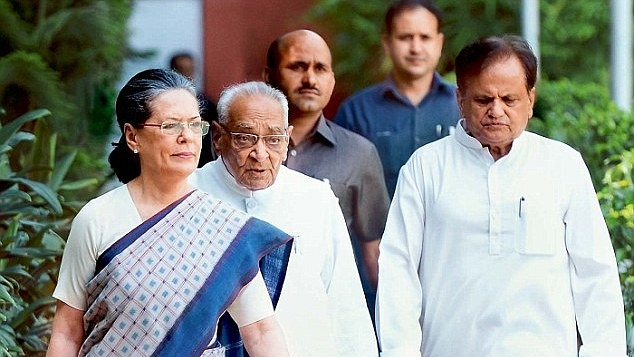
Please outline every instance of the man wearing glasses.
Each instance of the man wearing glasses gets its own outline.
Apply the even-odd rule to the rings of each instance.
[[[262,82],[248,82],[229,87],[222,92],[218,103],[219,123],[213,123],[213,143],[219,158],[196,171],[190,178],[191,183],[242,210],[271,223],[294,237],[293,241],[265,257],[260,266],[292,356],[350,356],[367,357],[377,356],[376,341],[355,263],[346,224],[337,200],[328,184],[282,166],[287,157],[289,138],[293,128],[288,126],[288,103],[284,94]],[[223,317],[218,339],[227,349],[227,356],[245,356],[238,336],[232,335],[227,320]]]

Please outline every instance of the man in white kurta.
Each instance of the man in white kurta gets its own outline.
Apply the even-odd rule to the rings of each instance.
[[[625,357],[625,340],[623,304],[613,248],[588,171],[579,153],[567,145],[524,131],[522,127],[501,156],[491,133],[489,126],[528,119],[532,113],[532,95],[521,85],[515,88],[512,81],[524,81],[519,60],[512,55],[498,60],[465,82],[459,93],[464,117],[454,135],[425,146],[416,151],[401,170],[380,249],[377,307],[377,328],[383,357],[453,357],[466,356],[507,357],[511,356],[572,357],[578,354],[577,327],[582,341],[579,357]],[[495,39],[481,46],[499,48],[506,45],[506,40]],[[470,54],[469,58],[479,67],[478,56]],[[512,46],[523,46],[514,39]]]
[[[251,86],[249,94],[231,94],[221,95],[219,102],[220,121],[227,129],[217,126],[215,143],[219,158],[199,169],[190,177],[190,182],[211,195],[274,225],[294,237],[293,244],[280,297],[275,310],[278,319],[284,331],[291,355],[295,357],[319,357],[332,356],[369,357],[376,356],[376,340],[360,282],[345,221],[337,200],[328,184],[277,164],[277,156],[273,149],[266,149],[261,137],[257,139],[255,146],[237,150],[229,130],[240,130],[251,134],[263,127],[267,129],[255,135],[274,134],[278,125],[288,125],[278,116],[277,111],[260,116],[262,108],[254,96],[271,104],[270,94],[252,93],[264,90],[260,86],[266,86],[266,92],[274,89],[260,82],[235,85],[238,89]],[[262,172],[271,160],[276,168],[271,181],[264,188],[252,189],[244,185],[259,185],[260,180],[247,180],[238,166],[246,161],[248,166],[257,166]],[[235,157],[245,150],[246,159]],[[244,138],[237,134],[238,144]],[[228,110],[222,110],[224,105],[229,106]],[[262,120],[251,120],[261,116]],[[231,95],[236,99],[226,99]]]
[[[274,184],[264,190],[251,191],[237,184],[220,159],[207,164],[192,176],[191,182],[211,195],[274,225],[295,237],[280,298],[276,308],[276,315],[283,328],[292,356],[376,356],[376,344],[370,318],[368,314],[345,223],[336,198],[327,184],[281,166]]]

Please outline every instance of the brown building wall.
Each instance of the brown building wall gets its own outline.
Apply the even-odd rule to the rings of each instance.
[[[203,27],[204,86],[208,95],[213,98],[217,98],[222,89],[229,84],[247,80],[260,80],[262,68],[265,62],[266,51],[271,41],[280,35],[288,31],[299,28],[312,28],[308,22],[302,20],[303,15],[312,4],[313,0],[204,0],[203,7]]]
[[[266,52],[269,45],[275,38],[286,32],[301,28],[313,29],[323,35],[328,42],[328,37],[314,25],[305,20],[305,15],[315,0],[203,0],[203,54],[204,66],[203,81],[206,94],[216,100],[223,88],[230,84],[250,80],[262,80],[261,74],[265,61]],[[334,92],[331,105],[326,109],[326,114],[330,116],[334,114],[332,109],[339,101],[340,95]]]

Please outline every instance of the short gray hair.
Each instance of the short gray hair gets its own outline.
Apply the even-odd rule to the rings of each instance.
[[[217,104],[218,117],[220,124],[226,124],[229,119],[229,109],[235,99],[245,97],[260,95],[275,100],[280,104],[283,114],[285,127],[288,127],[288,111],[289,109],[288,102],[284,94],[278,90],[261,81],[250,81],[229,86],[222,91]]]

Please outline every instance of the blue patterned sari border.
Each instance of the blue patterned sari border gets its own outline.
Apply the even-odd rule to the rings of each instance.
[[[239,293],[242,288],[254,278],[259,269],[258,263],[261,258],[282,244],[289,241],[291,237],[286,235],[280,235],[278,229],[260,220],[250,218],[238,233],[224,255],[218,262],[202,288],[191,302],[168,334],[174,337],[174,341],[166,341],[158,347],[153,357],[187,356],[182,352],[193,343],[191,336],[204,336],[188,356],[195,357],[199,356],[216,333],[216,324],[204,324],[211,319],[217,319],[224,312]],[[240,282],[237,284],[226,284],[225,281],[231,281]],[[219,296],[229,296],[221,301],[217,301]],[[263,245],[262,241],[268,241],[272,244]],[[256,261],[252,257],[257,257]]]

